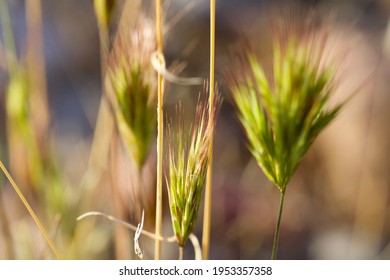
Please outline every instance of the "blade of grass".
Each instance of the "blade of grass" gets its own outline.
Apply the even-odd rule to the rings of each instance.
[[[21,191],[5,167],[2,161],[0,159],[0,167],[1,169],[4,173],[14,189],[26,208],[36,224],[46,240],[50,247],[53,251],[56,256],[59,260],[63,260],[64,259],[62,255],[54,244],[47,232],[41,223],[39,219],[33,210]]]

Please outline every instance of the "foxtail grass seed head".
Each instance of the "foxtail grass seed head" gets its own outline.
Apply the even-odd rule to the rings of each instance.
[[[114,42],[112,53],[110,54],[108,64],[108,69],[114,93],[113,100],[113,105],[118,128],[122,139],[127,149],[139,168],[142,166],[148,154],[155,131],[156,123],[156,108],[157,104],[156,85],[156,79],[150,61],[151,54],[155,49],[156,44],[154,32],[154,26],[152,21],[141,16],[137,23],[129,29],[122,29]],[[127,33],[121,32],[126,30]]]
[[[207,104],[198,105],[193,128],[188,136],[188,131],[183,129],[183,123],[179,123],[176,127],[168,126],[169,152],[169,176],[167,176],[168,196],[173,229],[180,247],[184,247],[194,227],[198,214],[204,190],[207,171],[210,158],[210,142],[213,136],[216,122],[216,115],[221,102],[217,94],[214,105],[209,116]],[[208,121],[210,116],[211,122]]]
[[[285,191],[288,182],[319,133],[336,117],[342,106],[341,104],[330,108],[329,100],[335,89],[335,67],[323,64],[323,46],[318,46],[326,43],[326,34],[317,33],[311,37],[307,34],[303,39],[291,33],[285,33],[286,37],[275,40],[273,50],[273,68],[270,75],[267,75],[264,66],[253,52],[246,56],[243,75],[233,78],[231,85],[231,91],[238,110],[239,119],[247,135],[250,151],[268,178],[278,187],[281,192]]]

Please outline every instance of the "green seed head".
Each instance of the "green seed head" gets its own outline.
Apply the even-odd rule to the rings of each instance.
[[[266,75],[264,67],[254,53],[247,54],[244,67],[245,73],[239,77],[235,78],[231,86],[233,97],[238,109],[239,119],[247,135],[250,151],[268,178],[283,192],[289,180],[296,170],[311,145],[318,135],[336,116],[342,106],[342,104],[329,109],[329,99],[334,91],[335,77],[334,67],[322,65],[322,49],[316,48],[321,37],[326,37],[326,34],[317,34],[313,37],[307,36],[303,39],[290,33],[284,38],[274,41],[273,56],[273,67],[270,75]]]
[[[115,40],[112,52],[109,58],[108,69],[114,93],[112,98],[118,129],[125,146],[136,163],[138,167],[142,166],[148,154],[155,131],[156,121],[156,108],[157,104],[156,93],[156,85],[155,76],[150,61],[151,55],[155,48],[155,38],[152,26],[152,22],[142,18],[127,34],[119,33],[119,37]]]
[[[167,177],[168,194],[170,210],[172,221],[173,229],[179,245],[183,248],[194,227],[198,214],[203,194],[207,171],[210,158],[209,150],[215,127],[217,110],[220,105],[220,100],[218,96],[217,98],[210,117],[207,105],[198,106],[192,133],[189,140],[188,132],[183,130],[182,123],[173,129],[177,130],[172,132],[173,128],[169,125],[169,181]]]

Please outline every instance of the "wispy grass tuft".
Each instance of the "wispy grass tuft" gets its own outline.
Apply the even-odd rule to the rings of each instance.
[[[217,96],[213,107],[209,116],[208,104],[198,104],[197,110],[194,123],[190,137],[187,131],[183,127],[183,123],[179,123],[174,129],[170,124],[168,131],[169,140],[169,181],[167,177],[168,194],[170,210],[173,228],[181,253],[194,227],[198,214],[205,186],[206,176],[210,159],[210,143],[214,134],[217,112],[220,105],[220,98]]]
[[[245,57],[244,74],[234,79],[231,88],[238,111],[239,119],[247,135],[249,149],[268,179],[272,181],[279,190],[281,194],[280,210],[276,228],[272,258],[275,259],[277,255],[280,222],[287,185],[308,150],[318,135],[336,116],[342,107],[342,103],[333,107],[329,106],[329,100],[335,89],[335,81],[336,67],[323,64],[323,46],[326,42],[326,33],[317,32],[300,37],[295,33],[286,33],[273,44],[273,68],[270,75],[266,74],[265,68],[254,53],[250,53]]]

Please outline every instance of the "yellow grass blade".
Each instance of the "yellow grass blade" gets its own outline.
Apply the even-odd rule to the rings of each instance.
[[[44,236],[46,240],[58,259],[62,260],[64,259],[62,255],[56,247],[38,218],[26,199],[13,179],[5,167],[1,160],[0,161],[0,167],[1,169],[4,173],[9,181],[21,200],[36,224]]]

